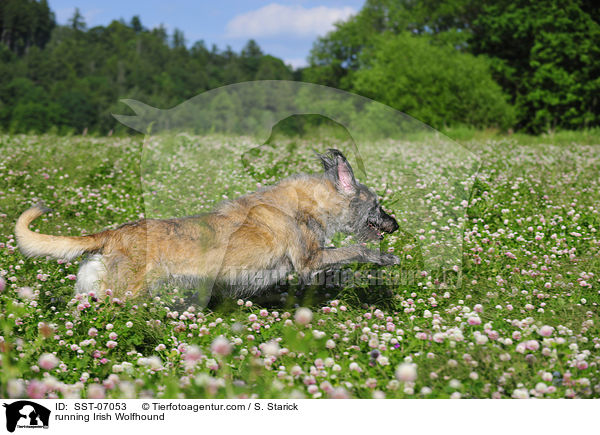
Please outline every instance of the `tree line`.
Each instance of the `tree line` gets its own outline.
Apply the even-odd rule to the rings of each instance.
[[[451,0],[444,2],[429,0],[367,0],[362,9],[345,22],[337,23],[334,30],[316,40],[309,56],[309,67],[294,71],[280,59],[264,53],[251,39],[240,52],[206,45],[201,41],[188,45],[180,29],[169,35],[163,27],[147,29],[135,15],[130,21],[116,20],[107,25],[88,28],[78,10],[65,25],[58,25],[46,0],[3,0],[0,4],[0,130],[11,132],[37,132],[80,133],[85,130],[103,133],[122,128],[110,114],[127,111],[117,100],[124,98],[137,99],[155,107],[168,108],[209,89],[243,81],[267,79],[301,80],[335,87],[376,99],[438,128],[463,125],[479,128],[517,129],[535,133],[558,129],[582,129],[600,125],[600,9],[585,0],[480,0]]]
[[[557,129],[579,129],[600,125],[600,10],[594,2],[585,0],[449,0],[442,2],[434,0],[368,0],[361,11],[315,43],[310,56],[311,67],[304,72],[304,79],[354,91],[410,113],[439,128],[448,125],[464,124],[479,127],[495,126],[505,128],[511,127],[535,133]]]
[[[136,15],[128,22],[115,20],[106,26],[87,27],[78,10],[65,26],[57,25],[45,0],[4,0],[1,4],[0,35],[0,129],[11,132],[43,132],[51,130],[60,133],[80,133],[84,130],[105,133],[118,128],[125,129],[110,114],[128,112],[118,99],[131,98],[159,108],[168,108],[178,104],[201,92],[228,84],[251,80],[272,79],[294,79],[293,71],[281,60],[263,53],[259,46],[251,39],[238,54],[230,48],[220,50],[216,46],[208,47],[201,41],[187,47],[182,31],[176,29],[170,36],[163,27],[147,29]],[[36,23],[44,23],[44,33],[39,30]]]

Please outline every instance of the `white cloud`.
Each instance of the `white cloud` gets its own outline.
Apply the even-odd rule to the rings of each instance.
[[[307,9],[299,5],[293,6],[287,6],[273,3],[258,9],[235,16],[226,26],[227,36],[233,38],[248,38],[269,37],[285,35],[291,35],[301,37],[312,37],[324,34],[333,29],[333,24],[338,21],[342,21],[347,19],[356,12],[353,7],[343,7],[337,8],[324,6],[320,6]]]

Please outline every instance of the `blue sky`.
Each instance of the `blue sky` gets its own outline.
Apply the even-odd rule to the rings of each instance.
[[[77,6],[89,27],[107,24],[114,19],[123,18],[128,22],[132,16],[139,15],[144,26],[150,28],[163,24],[170,34],[176,27],[183,31],[188,45],[199,40],[204,40],[209,48],[213,43],[222,49],[229,45],[237,51],[251,38],[255,39],[266,53],[275,55],[295,67],[304,65],[313,42],[317,36],[322,35],[332,28],[333,22],[346,19],[352,14],[358,12],[365,0],[329,0],[325,1],[311,0],[274,0],[270,1],[250,0],[197,0],[49,0],[50,7],[55,12],[58,23],[65,25]]]

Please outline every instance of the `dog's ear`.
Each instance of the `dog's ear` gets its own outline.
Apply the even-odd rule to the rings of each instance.
[[[318,155],[323,165],[326,176],[332,181],[333,181],[337,188],[344,193],[350,194],[356,192],[356,180],[355,180],[352,168],[343,154],[338,149],[329,149],[326,153]]]

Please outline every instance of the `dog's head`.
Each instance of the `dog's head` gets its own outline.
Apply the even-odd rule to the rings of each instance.
[[[360,240],[367,241],[377,241],[383,239],[383,233],[391,233],[396,231],[399,227],[395,219],[384,211],[379,202],[378,195],[366,186],[356,181],[351,165],[340,151],[335,149],[329,149],[325,154],[318,154],[325,171],[325,177],[331,181],[342,198],[345,210],[338,217],[343,220],[337,223],[342,231],[354,235]]]

